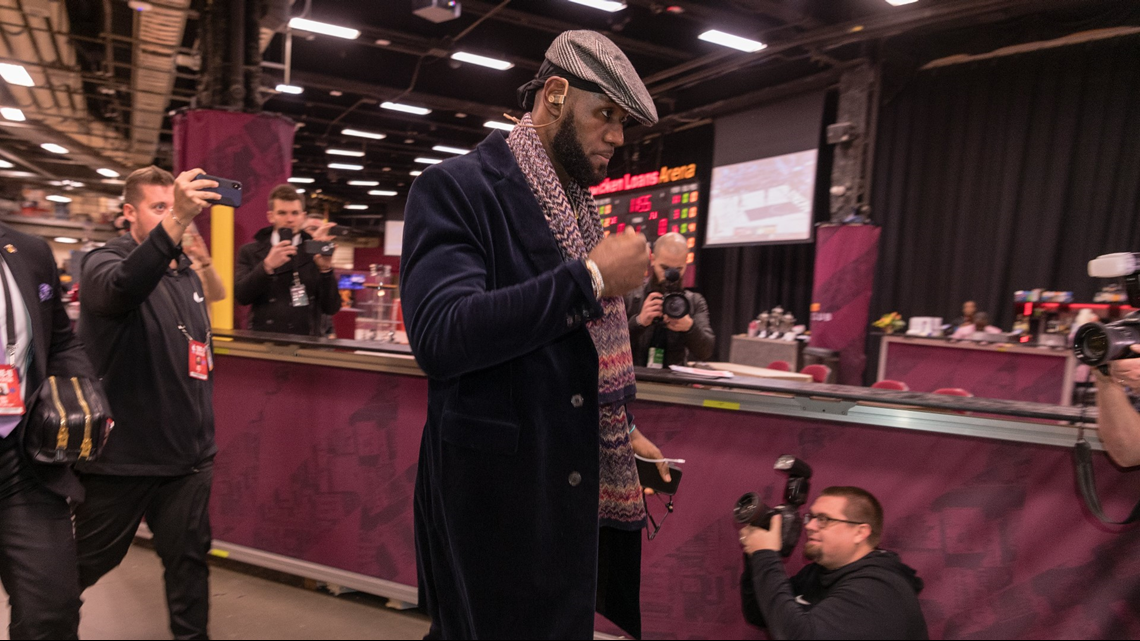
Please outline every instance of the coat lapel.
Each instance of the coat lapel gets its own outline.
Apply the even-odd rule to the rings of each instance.
[[[512,228],[526,250],[527,257],[540,273],[552,270],[563,264],[563,259],[553,234],[537,200],[526,181],[502,134],[494,133],[480,146],[484,154],[484,161],[488,168],[503,177],[493,185],[498,199],[512,224]]]
[[[0,252],[3,252],[3,258],[12,272],[30,317],[29,330],[33,338],[34,356],[32,365],[38,376],[37,380],[42,380],[46,373],[47,352],[48,346],[45,340],[34,340],[36,336],[51,336],[50,327],[45,333],[44,329],[38,287],[30,266],[25,262],[25,257],[12,242],[12,238],[0,226]],[[16,251],[9,251],[9,246]],[[59,292],[52,292],[54,296]]]

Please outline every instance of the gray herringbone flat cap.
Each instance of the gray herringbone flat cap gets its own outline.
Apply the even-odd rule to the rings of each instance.
[[[644,125],[651,126],[657,122],[658,116],[653,100],[637,72],[622,51],[609,39],[597,32],[586,30],[565,31],[557,37],[546,52],[545,57],[550,62],[583,80],[596,84],[617,104],[629,111],[630,115]]]

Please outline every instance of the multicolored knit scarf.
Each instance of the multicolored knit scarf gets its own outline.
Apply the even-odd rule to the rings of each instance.
[[[606,297],[599,300],[604,312],[603,317],[587,324],[599,358],[600,450],[600,493],[599,516],[602,525],[627,529],[643,527],[645,515],[624,405],[634,397],[636,389],[626,311],[623,297]],[[538,202],[565,260],[584,260],[604,237],[599,215],[592,196],[587,189],[573,182],[564,188],[527,114],[509,136],[507,143]]]

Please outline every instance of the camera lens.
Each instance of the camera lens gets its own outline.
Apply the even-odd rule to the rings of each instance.
[[[682,293],[670,293],[663,298],[662,309],[664,314],[671,318],[682,318],[688,315],[691,311],[688,299]]]
[[[762,503],[759,497],[756,493],[751,492],[744,495],[737,501],[733,511],[733,517],[735,522],[739,525],[745,525],[750,523],[753,519]]]
[[[1136,357],[1135,353],[1130,350],[1131,346],[1140,343],[1140,322],[1135,319],[1126,319],[1109,324],[1091,323],[1083,325],[1074,336],[1073,347],[1075,356],[1083,363],[1090,366],[1099,366],[1113,360]]]

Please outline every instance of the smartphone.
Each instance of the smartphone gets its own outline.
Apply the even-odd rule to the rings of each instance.
[[[242,202],[242,183],[234,180],[203,174],[196,176],[195,180],[211,180],[218,183],[218,187],[203,190],[220,194],[221,198],[213,202],[215,204],[228,206],[236,208],[241,206]]]
[[[643,488],[651,489],[658,493],[671,494],[676,494],[682,475],[682,469],[673,466],[669,467],[671,481],[666,483],[659,472],[656,464],[635,459],[640,482]]]
[[[313,256],[318,255],[327,257],[332,256],[335,250],[336,246],[335,242],[331,241],[308,240],[303,243],[303,249],[305,253]]]
[[[348,236],[352,233],[352,229],[348,227],[338,225],[330,228],[328,231],[329,235],[343,237]]]

